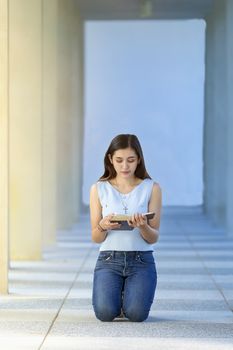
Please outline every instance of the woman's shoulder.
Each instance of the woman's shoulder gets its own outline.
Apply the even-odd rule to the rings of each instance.
[[[102,180],[98,180],[98,181],[92,184],[90,188],[91,191],[94,191],[100,188],[101,188],[106,185],[107,181]]]
[[[93,183],[90,187],[90,193],[94,193],[97,192],[97,183]]]
[[[155,191],[161,191],[161,187],[159,183],[153,179],[152,178],[149,178],[145,179],[151,186],[154,192]]]
[[[161,195],[162,190],[160,184],[157,182],[153,181],[152,191],[154,194]]]
[[[159,186],[159,183],[157,182],[152,178],[146,178],[143,180],[141,181],[147,182],[151,184]]]
[[[153,183],[153,186],[156,187],[161,187],[159,183],[157,181],[153,180],[152,179]]]

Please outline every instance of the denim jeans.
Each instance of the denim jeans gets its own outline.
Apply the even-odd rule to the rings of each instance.
[[[93,285],[92,302],[95,314],[98,319],[102,321],[112,321],[115,317],[119,316],[122,310],[126,318],[135,322],[142,322],[148,317],[151,306],[153,302],[157,281],[157,276],[155,263],[152,251],[100,251],[96,264],[94,272]]]

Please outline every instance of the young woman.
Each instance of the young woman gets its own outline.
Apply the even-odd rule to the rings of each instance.
[[[115,318],[124,316],[131,321],[139,322],[143,321],[148,317],[151,305],[153,301],[157,280],[156,268],[153,255],[153,244],[157,242],[159,237],[160,214],[161,210],[161,190],[159,184],[152,180],[146,170],[142,150],[138,139],[135,135],[121,134],[113,139],[105,155],[104,162],[105,171],[96,184],[92,185],[90,193],[90,210],[92,233],[92,239],[97,243],[101,243],[100,250],[94,272],[92,301],[95,314],[100,321],[111,321]],[[130,215],[128,223],[132,230],[120,230],[122,224],[111,222],[114,213]],[[154,218],[149,220],[142,215],[147,212],[155,212]]]

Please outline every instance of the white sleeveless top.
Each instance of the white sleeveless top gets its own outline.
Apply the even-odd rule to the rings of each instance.
[[[103,217],[112,213],[121,214],[125,214],[124,209],[124,205],[127,205],[128,210],[126,215],[130,215],[134,213],[143,213],[148,212],[148,206],[150,199],[154,182],[150,179],[144,179],[140,184],[135,187],[132,191],[126,194],[122,194],[107,181],[97,181],[97,189],[99,198],[102,208],[102,213]],[[132,230],[109,230],[105,239],[101,244],[100,251],[108,250],[127,251],[153,251],[153,245],[146,242],[141,235],[139,228],[135,228]]]

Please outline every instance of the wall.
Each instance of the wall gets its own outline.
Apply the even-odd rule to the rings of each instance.
[[[118,133],[136,133],[142,144],[148,170],[152,177],[159,182],[163,190],[163,200],[165,205],[201,205],[203,201],[203,181],[202,177],[203,165],[203,119],[205,22],[201,20],[190,20],[188,21],[159,21],[87,22],[85,30],[85,140],[84,185],[83,189],[84,201],[88,203],[90,185],[97,180],[103,171],[103,156],[111,139]]]

